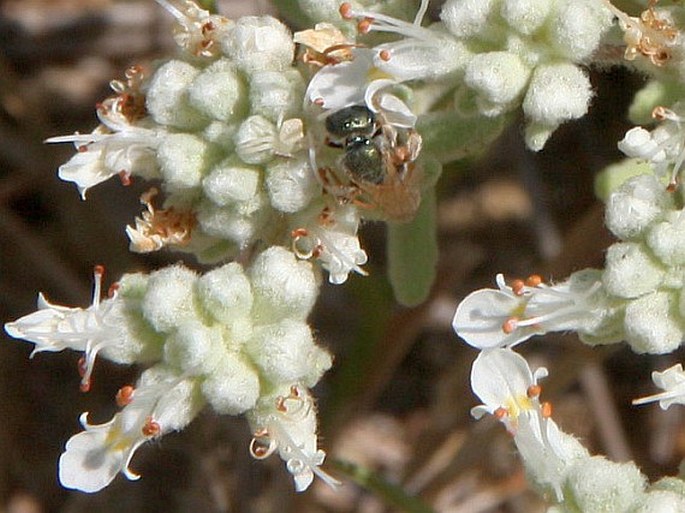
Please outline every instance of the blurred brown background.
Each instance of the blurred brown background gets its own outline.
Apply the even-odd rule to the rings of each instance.
[[[313,320],[320,342],[336,354],[336,366],[319,386],[322,444],[331,459],[342,458],[367,466],[444,513],[545,511],[540,499],[528,491],[510,439],[493,421],[474,422],[467,413],[476,402],[469,390],[468,375],[476,352],[459,341],[449,328],[457,301],[474,289],[493,285],[495,272],[518,278],[536,272],[558,280],[579,267],[602,265],[603,251],[612,240],[602,227],[602,210],[592,193],[593,174],[620,156],[614,145],[626,130],[625,109],[641,79],[618,70],[592,74],[597,94],[589,117],[559,131],[540,155],[525,152],[518,122],[478,161],[461,162],[447,168],[440,183],[439,229],[441,253],[437,284],[429,302],[415,309],[401,309],[392,302],[384,276],[383,226],[366,225],[362,241],[371,257],[369,278],[352,277],[344,287],[326,286]],[[57,180],[55,169],[73,153],[73,147],[42,144],[47,137],[92,129],[97,124],[93,105],[110,94],[108,84],[132,64],[149,65],[153,59],[174,52],[169,15],[151,0],[5,0],[0,11],[0,321],[13,320],[34,310],[38,291],[43,291],[52,302],[85,307],[90,301],[92,266],[105,264],[108,284],[127,271],[152,269],[181,258],[174,254],[136,255],[129,253],[124,228],[140,210],[138,199],[146,184],[125,188],[115,179],[90,190],[87,202],[81,201],[74,185]],[[107,421],[115,411],[113,397],[118,387],[134,381],[138,371],[98,360],[92,392],[79,393],[76,353],[42,354],[30,360],[31,344],[3,338],[0,348],[0,513],[77,512],[375,512],[396,511],[349,481],[337,495],[318,485],[298,497],[279,459],[253,462],[246,451],[250,436],[244,420],[203,414],[186,430],[139,450],[132,467],[144,476],[136,483],[121,478],[95,496],[61,490],[56,479],[57,460],[67,439],[79,430],[78,414],[89,410],[92,422]],[[542,398],[554,402],[556,419],[562,428],[579,436],[591,450],[618,460],[634,458],[651,477],[675,472],[685,448],[680,409],[662,412],[656,407],[630,408],[629,399],[650,392],[649,372],[675,364],[682,355],[639,358],[625,349],[589,350],[570,334],[529,341],[522,350],[535,365],[547,365],[552,373]],[[228,16],[275,12],[266,1],[219,1],[220,12]]]

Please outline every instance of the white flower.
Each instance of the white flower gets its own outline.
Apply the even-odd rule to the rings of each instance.
[[[485,413],[490,413],[500,420],[512,435],[526,467],[534,482],[541,486],[550,487],[554,492],[558,501],[563,499],[562,486],[566,471],[574,460],[587,456],[587,452],[573,437],[562,432],[550,417],[552,407],[547,403],[542,403],[538,400],[542,389],[538,384],[538,380],[548,375],[544,366],[533,373],[524,358],[509,349],[493,349],[481,352],[473,364],[471,375],[472,390],[485,404],[472,408],[472,414],[478,419]]]
[[[75,182],[82,197],[84,200],[88,189],[118,174],[126,184],[131,175],[139,175],[146,179],[158,176],[158,170],[155,155],[155,150],[161,141],[161,132],[124,123],[114,124],[109,121],[99,126],[90,134],[76,134],[49,138],[45,142],[52,143],[73,142],[78,151],[69,161],[60,166],[58,175],[61,180]]]
[[[629,157],[640,158],[650,163],[657,174],[662,177],[666,176],[670,177],[670,183],[673,187],[677,183],[679,174],[685,161],[685,135],[683,131],[683,123],[685,119],[675,111],[683,108],[680,104],[676,104],[673,110],[662,107],[656,107],[652,113],[653,117],[661,122],[655,129],[650,132],[640,127],[635,127],[629,130],[618,144],[618,148]]]
[[[157,438],[171,431],[182,429],[193,419],[203,405],[196,382],[176,376],[169,371],[160,367],[153,367],[143,374],[137,387],[123,387],[117,395],[117,402],[125,408],[106,423],[94,426],[87,421],[88,412],[81,414],[80,421],[85,430],[69,439],[59,461],[59,479],[63,486],[89,493],[97,492],[109,484],[120,471],[129,479],[135,480],[141,477],[129,469],[130,462],[137,449],[146,441]]]
[[[367,253],[361,248],[357,232],[359,225],[359,210],[350,204],[333,209],[327,208],[318,216],[314,222],[293,230],[293,252],[301,259],[316,258],[329,273],[329,282],[335,284],[340,284],[346,281],[350,272],[354,271],[362,275],[368,274],[360,267],[367,262]]]
[[[685,405],[685,371],[680,363],[669,368],[662,372],[654,371],[652,374],[652,379],[656,386],[664,390],[663,392],[640,398],[633,400],[631,404],[639,405],[658,401],[660,406],[664,411],[674,404],[681,404]]]
[[[378,12],[355,8],[348,2],[341,4],[340,11],[344,19],[360,19],[357,25],[358,31],[363,34],[374,31],[400,35],[402,39],[382,44],[374,48],[373,60],[375,68],[393,77],[398,81],[443,79],[464,67],[472,54],[462,42],[458,41],[439,23],[427,28],[421,26],[428,7],[428,0],[422,0],[414,20],[410,23]]]
[[[150,343],[136,329],[127,317],[127,306],[115,290],[110,298],[100,301],[101,289],[102,269],[96,266],[92,305],[87,308],[74,308],[51,304],[41,293],[38,298],[38,310],[15,321],[5,324],[5,330],[10,336],[23,339],[36,344],[31,356],[44,351],[53,352],[69,349],[85,352],[79,363],[79,370],[82,376],[81,389],[87,391],[90,387],[90,379],[97,355],[100,351],[109,359],[122,363],[132,363],[136,361],[149,359]]]
[[[174,31],[174,39],[179,46],[192,55],[206,57],[214,57],[221,52],[220,41],[226,37],[234,26],[234,22],[222,16],[210,14],[207,10],[202,9],[194,2],[190,0],[155,0],[175,18],[178,24]]]
[[[316,423],[316,411],[313,400],[307,389],[294,384],[287,395],[261,399],[257,408],[249,413],[248,418],[255,434],[250,445],[250,452],[255,459],[265,459],[278,450],[280,457],[285,461],[288,472],[293,476],[296,491],[300,492],[309,488],[315,474],[332,487],[338,487],[340,483],[320,468],[325,458],[325,452],[317,448]]]
[[[601,303],[595,304],[601,296],[597,293],[601,288],[601,280],[591,271],[575,274],[566,282],[555,285],[545,285],[539,276],[534,275],[528,278],[526,282],[515,280],[510,287],[506,285],[502,274],[497,274],[496,281],[499,289],[481,289],[470,294],[458,305],[452,324],[454,331],[469,344],[477,348],[486,349],[497,347],[511,347],[537,334],[572,329],[592,332],[596,322],[600,322]]]
[[[313,77],[308,86],[305,96],[310,102],[330,112],[336,111],[348,106],[365,104],[374,113],[382,113],[387,122],[399,127],[409,128],[413,127],[416,121],[416,117],[405,103],[398,97],[389,91],[399,83],[393,77],[374,66],[374,51],[366,48],[356,48],[351,51],[352,55],[352,60],[325,66]]]
[[[639,55],[648,58],[653,65],[660,66],[665,65],[672,55],[672,49],[677,46],[680,41],[680,33],[677,29],[670,13],[666,10],[658,10],[654,9],[655,2],[649,2],[649,7],[637,17],[631,17],[613,6],[609,0],[604,0],[605,6],[618,18],[620,27],[624,32],[624,40],[626,47],[624,58],[630,61],[634,60]]]

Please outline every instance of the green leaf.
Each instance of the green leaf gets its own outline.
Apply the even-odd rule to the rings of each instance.
[[[440,174],[441,166],[437,161],[424,163],[424,179],[430,184],[424,191],[421,204],[414,219],[408,223],[389,223],[387,237],[388,259],[388,275],[397,301],[406,306],[416,306],[427,299],[435,278],[438,255],[436,220],[436,194],[434,184]]]
[[[651,80],[640,90],[635,95],[628,112],[629,121],[638,125],[652,124],[655,121],[652,116],[653,109],[658,106],[670,107],[682,98],[684,92],[683,85],[679,83]]]
[[[617,163],[610,164],[595,176],[594,186],[595,194],[600,200],[606,202],[610,194],[631,177],[643,174],[653,174],[653,171],[649,163],[638,159],[625,159]]]
[[[472,117],[465,117],[453,110],[426,114],[420,117],[417,124],[417,131],[421,134],[423,141],[422,153],[431,155],[443,163],[450,162],[481,153],[499,136],[511,117],[505,116],[490,118],[476,115]]]

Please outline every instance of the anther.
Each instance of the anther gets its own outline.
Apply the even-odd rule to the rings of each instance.
[[[285,402],[286,398],[279,396],[276,400],[276,410],[283,413],[287,413],[287,408],[285,404]]]
[[[123,407],[131,403],[135,389],[133,386],[127,385],[120,388],[116,394],[115,399],[116,403],[119,407]]]
[[[384,49],[379,52],[379,58],[384,61],[386,62],[390,60],[391,54],[389,50],[385,49]]]
[[[544,419],[545,418],[550,418],[552,414],[552,404],[549,402],[545,402],[541,404],[541,413]]]
[[[532,385],[528,387],[527,392],[527,396],[530,398],[536,398],[540,396],[542,391],[542,387],[539,385]]]
[[[293,239],[297,239],[302,237],[306,237],[310,234],[306,228],[298,228],[291,231],[291,236]]]
[[[357,24],[357,26],[358,32],[362,34],[367,34],[370,30],[374,20],[373,18],[368,17],[363,19]]]
[[[266,435],[267,437],[266,430],[264,430],[263,434],[255,434],[255,438],[251,439],[249,450],[252,456],[256,459],[262,459],[267,457],[270,453],[270,444],[263,439]]]
[[[508,413],[506,409],[502,407],[498,407],[493,413],[493,415],[496,419],[500,420],[504,418],[508,415]]]
[[[509,317],[502,325],[502,331],[506,334],[511,334],[517,329],[519,320],[517,317]]]
[[[342,18],[348,20],[353,18],[352,10],[352,6],[349,2],[345,2],[340,5],[339,12]]]
[[[653,109],[652,113],[652,117],[658,121],[662,121],[666,119],[667,117],[666,110],[667,109],[662,106],[658,106]]]
[[[524,291],[525,283],[520,279],[516,279],[511,283],[511,287],[513,292],[515,295],[519,296],[523,295]]]
[[[108,289],[107,296],[110,298],[114,297],[121,285],[117,282],[113,282]]]
[[[102,265],[97,264],[99,265],[95,265],[93,271],[94,275],[97,276],[101,277],[104,275],[105,271],[105,267]]]
[[[297,386],[298,385],[292,385],[290,388],[290,395],[292,398],[296,398],[300,397],[300,392]]]
[[[87,381],[82,381],[79,386],[79,390],[84,393],[85,393],[89,392],[91,388],[91,384],[90,380],[85,380]]]
[[[543,280],[541,276],[536,274],[533,274],[528,277],[525,282],[526,286],[531,287],[536,287],[542,284]]]
[[[145,422],[142,428],[142,434],[146,437],[152,437],[157,435],[161,432],[161,428],[158,422],[154,421],[152,417],[148,417]]]
[[[325,103],[325,100],[322,98],[317,98],[313,100],[313,102],[314,104],[320,107],[323,107]]]
[[[87,361],[85,357],[86,356],[82,356],[78,359],[77,366],[78,372],[80,377],[84,377],[86,375],[87,369]]]
[[[88,151],[88,145],[86,144],[84,144],[77,147],[77,152],[82,153],[84,153]]]
[[[122,171],[119,171],[118,175],[123,186],[130,186],[132,183],[131,173],[125,170],[120,170]]]

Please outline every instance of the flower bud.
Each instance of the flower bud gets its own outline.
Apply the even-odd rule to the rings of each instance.
[[[227,59],[221,59],[208,67],[195,77],[188,90],[189,103],[196,109],[208,117],[225,122],[236,122],[247,113],[247,89],[240,74],[234,65]]]
[[[143,315],[157,332],[168,332],[184,323],[197,317],[197,312],[194,303],[194,286],[197,276],[193,271],[181,266],[173,266],[156,271],[149,276],[148,287],[141,304]]]
[[[157,123],[181,129],[197,129],[205,125],[208,120],[189,103],[188,88],[201,71],[188,63],[178,60],[172,60],[159,67],[152,77],[146,96],[146,104],[148,112]]]
[[[653,291],[661,284],[664,278],[664,269],[646,250],[640,243],[627,242],[614,244],[607,250],[606,263],[606,268],[602,279],[605,287],[609,293],[622,298],[636,298]]]

